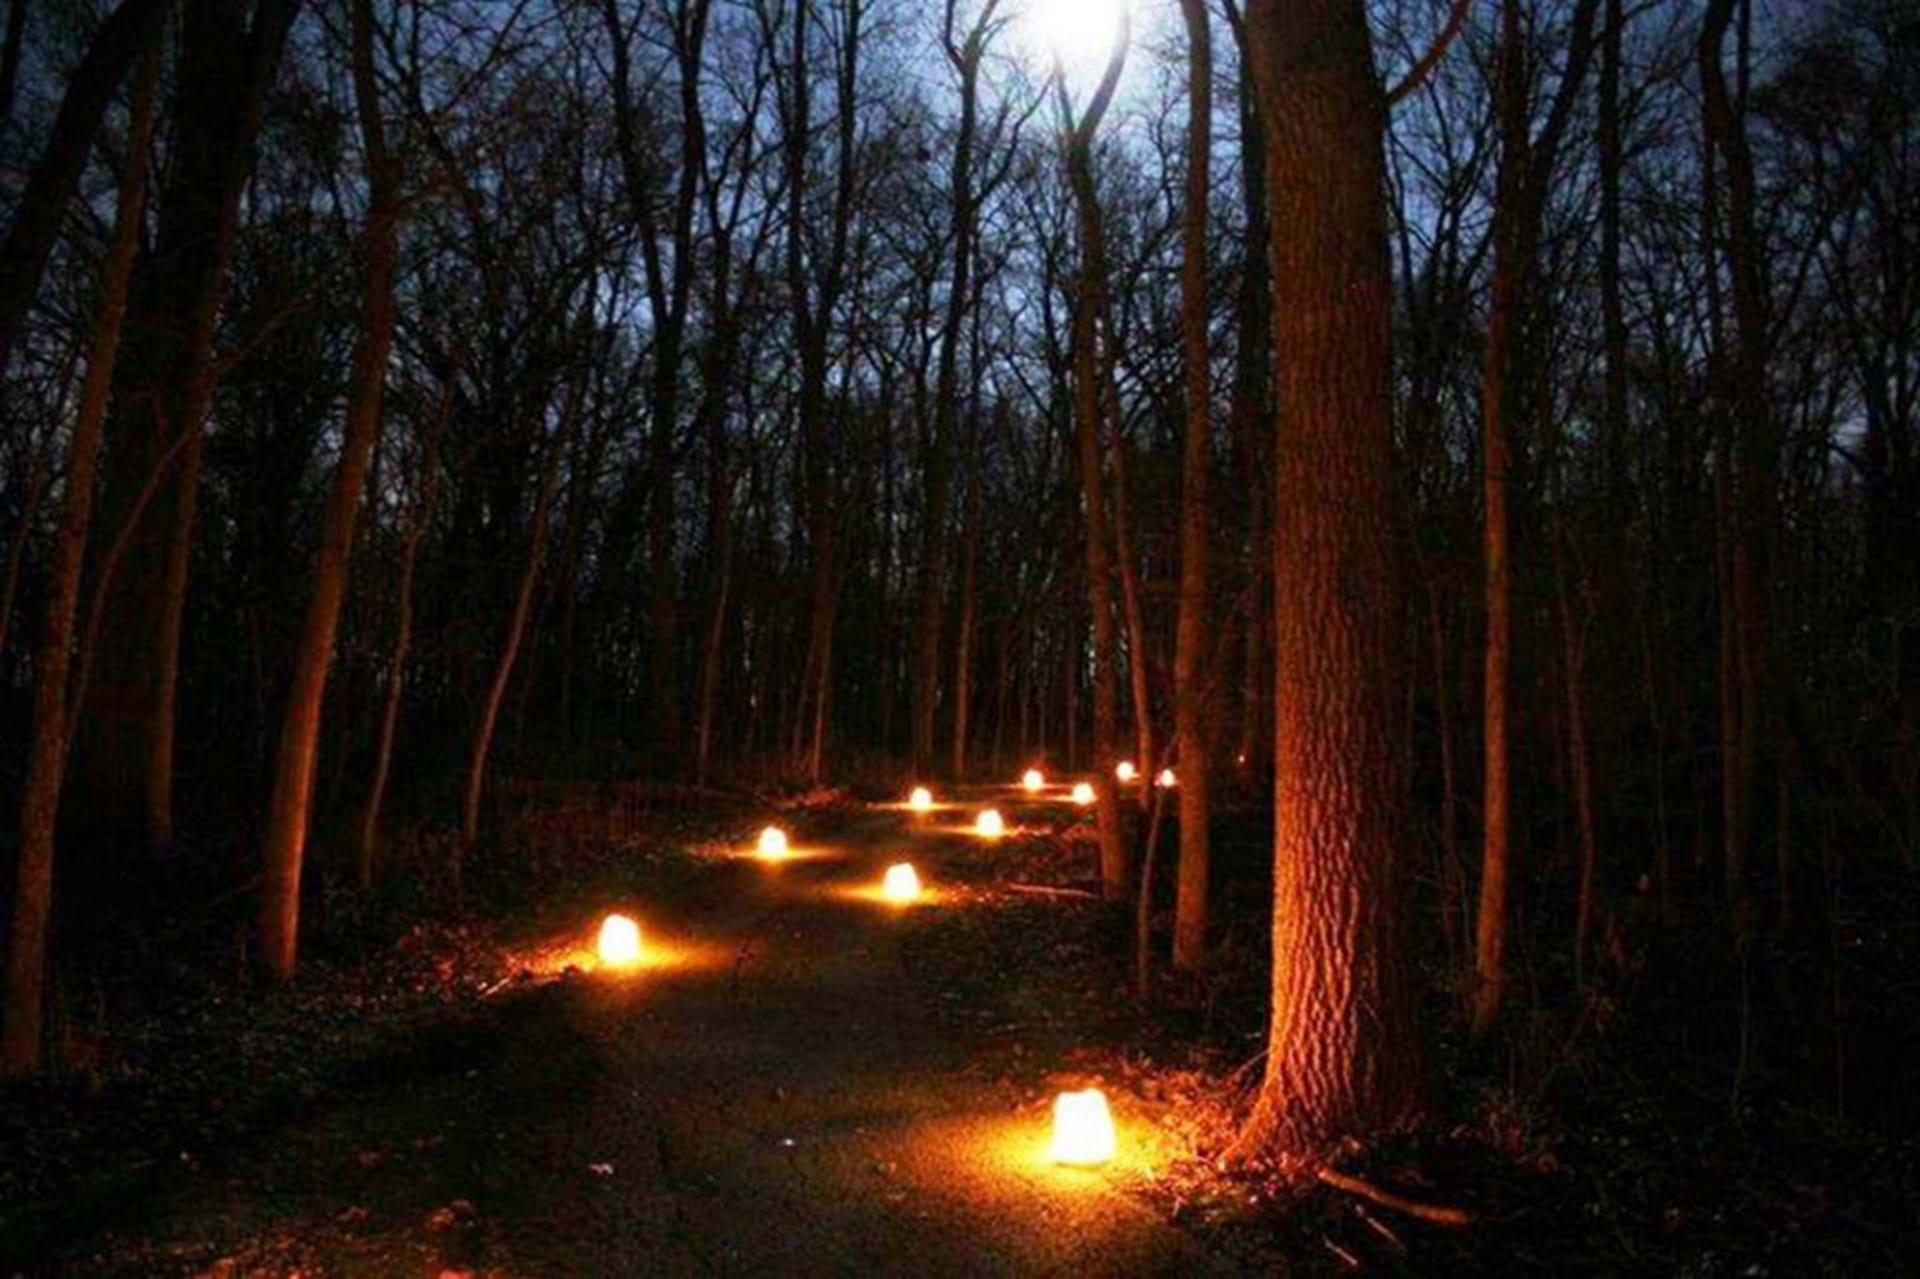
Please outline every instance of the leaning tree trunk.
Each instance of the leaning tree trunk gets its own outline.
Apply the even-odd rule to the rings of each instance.
[[[1397,636],[1405,615],[1394,551],[1389,337],[1390,285],[1384,178],[1385,100],[1373,67],[1365,4],[1360,0],[1264,0],[1247,13],[1274,198],[1271,237],[1276,394],[1288,417],[1275,442],[1276,642],[1275,847],[1271,1021],[1265,1083],[1238,1150],[1320,1158],[1344,1138],[1388,1131],[1414,1118],[1420,1105],[1420,1058],[1402,924],[1408,834],[1405,762],[1395,732],[1402,700]]]
[[[407,664],[411,656],[413,625],[413,585],[419,547],[432,522],[439,486],[438,442],[453,411],[458,389],[450,376],[443,392],[440,414],[418,460],[420,489],[403,542],[400,572],[396,586],[396,616],[372,774],[360,821],[358,881],[362,892],[371,892],[376,879],[377,838],[389,777]]]
[[[43,630],[35,660],[36,680],[26,773],[21,796],[21,833],[8,952],[4,1037],[0,1039],[0,1075],[16,1079],[36,1072],[40,1061],[46,938],[51,913],[57,815],[70,737],[68,675],[94,492],[100,442],[125,313],[131,268],[139,242],[160,58],[156,46],[150,50],[135,81],[127,164],[117,199],[115,231],[103,269],[103,286],[78,413],[69,440],[64,510],[54,552]]]
[[[1211,385],[1207,325],[1207,224],[1210,189],[1211,37],[1206,0],[1181,0],[1189,42],[1189,129],[1183,240],[1181,318],[1186,381],[1181,567],[1175,670],[1176,755],[1180,772],[1179,844],[1173,961],[1176,970],[1196,971],[1204,961],[1208,907],[1209,833],[1207,711],[1210,672],[1206,669],[1209,523],[1207,505],[1208,475],[1211,463],[1210,428]]]
[[[291,979],[297,958],[300,884],[324,697],[347,580],[357,515],[371,457],[380,429],[387,363],[394,335],[393,294],[398,254],[399,192],[385,145],[374,65],[372,0],[354,0],[351,17],[352,77],[371,197],[366,234],[366,270],[361,327],[352,362],[344,438],[327,505],[312,589],[299,640],[276,760],[263,851],[258,937],[262,958],[274,981]]]
[[[525,637],[535,589],[546,550],[551,509],[558,487],[563,460],[581,409],[583,373],[573,371],[558,433],[547,445],[541,484],[536,498],[527,555],[499,655],[483,701],[470,752],[462,803],[460,834],[452,869],[456,890],[460,887],[466,860],[476,842],[485,772],[501,708]]]

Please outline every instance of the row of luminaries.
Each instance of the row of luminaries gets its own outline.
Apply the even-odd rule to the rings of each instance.
[[[1092,1167],[1112,1159],[1117,1142],[1108,1102],[1099,1088],[1059,1093],[1054,1104],[1050,1156],[1056,1164]],[[639,925],[628,916],[615,913],[604,918],[598,934],[596,950],[603,966],[615,970],[632,969],[644,958]],[[891,864],[882,878],[881,895],[888,902],[905,906],[921,899],[923,888],[917,869],[909,862]],[[787,833],[778,826],[767,826],[759,833],[755,851],[764,861],[786,860],[791,850]],[[974,825],[975,834],[995,839],[1007,833],[1003,816],[991,806],[978,813]],[[914,812],[931,812],[936,801],[928,787],[914,787],[907,804]],[[1047,783],[1039,770],[1027,770],[1021,786],[1030,793],[1042,791]],[[1092,785],[1083,781],[1072,787],[1071,800],[1083,806],[1093,803]],[[1123,783],[1133,781],[1135,771],[1130,763],[1122,763],[1115,773]],[[1177,784],[1172,769],[1162,771],[1156,784],[1167,788]]]
[[[1004,833],[997,811],[990,808],[983,811],[975,829],[979,834],[996,836]],[[915,812],[926,813],[934,808],[934,799],[930,790],[923,786],[912,789],[907,806]],[[1090,782],[1082,780],[1073,784],[1069,794],[1070,801],[1082,807],[1091,806],[1095,801],[1095,792]],[[1030,794],[1039,794],[1049,785],[1040,769],[1029,769],[1024,773],[1020,784],[1022,789]],[[1115,768],[1116,779],[1123,784],[1132,784],[1138,780],[1138,772],[1133,762],[1122,760]],[[1155,786],[1168,790],[1178,785],[1175,770],[1169,767],[1161,770],[1156,776]]]

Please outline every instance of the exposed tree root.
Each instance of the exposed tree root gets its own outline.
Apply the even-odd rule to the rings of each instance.
[[[1007,891],[1057,897],[1081,898],[1091,900],[1101,900],[1100,895],[1087,890],[1018,883],[1008,883],[997,886]]]
[[[1362,1179],[1323,1166],[1315,1172],[1321,1182],[1379,1205],[1431,1223],[1456,1228],[1467,1226],[1474,1220],[1469,1212],[1457,1208],[1421,1203],[1382,1189]]]

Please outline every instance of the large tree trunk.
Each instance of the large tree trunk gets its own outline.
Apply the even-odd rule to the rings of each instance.
[[[1275,848],[1271,1025],[1264,1086],[1238,1148],[1319,1159],[1344,1138],[1388,1131],[1415,1118],[1420,1104],[1420,1056],[1402,924],[1408,831],[1405,763],[1395,732],[1402,702],[1397,638],[1405,615],[1394,554],[1389,344],[1391,275],[1386,236],[1383,92],[1375,73],[1363,0],[1261,0],[1247,14],[1274,198],[1271,236],[1276,393],[1288,416],[1275,444],[1276,635]]]
[[[57,816],[70,736],[69,669],[94,493],[99,448],[126,309],[129,279],[140,236],[160,56],[153,44],[135,81],[127,162],[117,198],[115,231],[103,268],[102,290],[78,413],[69,439],[64,507],[54,552],[46,611],[35,664],[36,680],[26,773],[21,794],[21,833],[8,952],[4,1036],[0,1043],[0,1074],[15,1079],[37,1071],[40,1060],[46,937],[51,914]]]
[[[1206,729],[1211,675],[1206,664],[1208,592],[1210,430],[1211,388],[1207,301],[1207,228],[1210,185],[1212,86],[1211,35],[1206,0],[1181,0],[1189,47],[1189,132],[1183,236],[1181,319],[1185,366],[1186,432],[1184,441],[1180,587],[1175,666],[1176,755],[1179,769],[1179,844],[1173,961],[1176,970],[1195,971],[1204,963],[1208,904],[1209,848],[1209,753]]]

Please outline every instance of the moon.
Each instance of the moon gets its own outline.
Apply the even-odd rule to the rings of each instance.
[[[1103,71],[1121,27],[1126,0],[1026,0],[1020,12],[1019,25],[1030,57],[1048,67],[1057,59],[1072,84],[1092,84]]]

